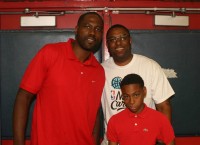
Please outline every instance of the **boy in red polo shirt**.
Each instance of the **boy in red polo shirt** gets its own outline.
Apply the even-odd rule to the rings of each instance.
[[[109,141],[109,145],[119,145],[117,144],[124,145],[155,145],[158,141],[167,145],[174,145],[174,139],[175,137],[173,129],[167,117],[159,112],[152,109],[148,107],[144,104],[144,99],[146,95],[146,89],[143,79],[139,75],[135,74],[129,74],[123,78],[120,85],[124,102],[126,106],[126,109],[119,113],[111,117],[108,123],[107,133],[107,137]]]

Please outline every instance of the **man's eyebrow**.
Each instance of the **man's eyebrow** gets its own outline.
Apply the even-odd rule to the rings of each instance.
[[[124,36],[128,36],[130,34],[124,33],[126,34],[122,34],[115,36],[116,35],[109,36],[109,38],[112,37],[119,37]]]

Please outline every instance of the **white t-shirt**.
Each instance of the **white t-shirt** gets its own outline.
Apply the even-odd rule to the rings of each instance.
[[[149,107],[155,109],[155,103],[157,104],[162,102],[166,100],[173,95],[174,95],[174,92],[167,78],[159,64],[153,60],[144,56],[136,54],[133,54],[133,58],[130,63],[124,66],[119,66],[115,64],[113,59],[111,56],[109,59],[102,63],[102,67],[103,66],[105,70],[106,80],[103,92],[101,101],[102,103],[102,107],[104,115],[104,121],[105,131],[106,132],[107,124],[111,116],[123,110],[125,107],[124,103],[122,102],[120,86],[120,83],[124,76],[128,74],[133,73],[140,75],[143,79],[144,80],[144,84],[147,88],[147,92],[146,96],[144,100],[145,104]],[[107,145],[106,134],[104,136],[104,140],[101,145]]]

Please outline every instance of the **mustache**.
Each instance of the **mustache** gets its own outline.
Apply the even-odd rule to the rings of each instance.
[[[87,39],[91,39],[95,41],[97,40],[95,35],[91,35],[91,34],[87,36]]]

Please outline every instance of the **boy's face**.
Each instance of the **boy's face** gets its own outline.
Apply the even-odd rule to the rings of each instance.
[[[140,113],[143,110],[144,106],[144,102],[143,104],[144,98],[146,95],[146,87],[143,87],[143,88],[138,84],[128,84],[130,85],[125,85],[121,88],[122,94],[123,99],[126,106],[130,111],[136,114]]]

